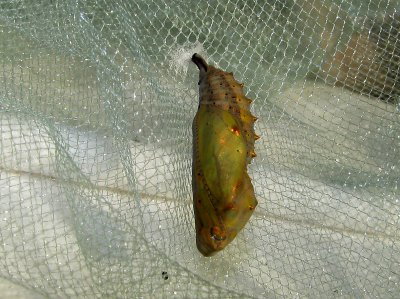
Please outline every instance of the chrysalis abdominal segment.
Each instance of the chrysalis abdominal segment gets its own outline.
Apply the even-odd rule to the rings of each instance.
[[[207,64],[205,60],[198,54],[194,54],[192,60],[197,66],[199,70],[199,92],[200,96],[199,107],[193,122],[193,154],[192,181],[197,247],[203,255],[210,256],[226,247],[236,236],[239,231],[245,226],[257,204],[252,183],[247,173],[247,165],[256,155],[254,149],[254,141],[259,138],[254,131],[254,122],[258,119],[250,113],[249,108],[251,101],[243,94],[243,84],[238,83],[234,78],[232,73],[228,73]]]

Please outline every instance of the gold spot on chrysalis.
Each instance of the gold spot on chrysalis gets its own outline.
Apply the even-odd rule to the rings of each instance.
[[[232,127],[231,130],[231,132],[235,134],[236,136],[240,136],[240,132],[238,127],[234,126],[236,127]]]

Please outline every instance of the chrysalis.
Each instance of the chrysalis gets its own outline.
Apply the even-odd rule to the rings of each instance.
[[[233,240],[241,229],[245,226],[257,204],[252,183],[247,172],[247,165],[256,155],[254,149],[254,141],[259,138],[254,131],[254,123],[257,118],[252,115],[249,110],[251,100],[245,97],[243,90],[243,84],[238,83],[234,78],[232,73],[228,73],[207,64],[201,56],[194,54],[191,59],[199,69],[199,88],[200,98],[198,110],[193,122],[193,155],[192,180],[197,248],[205,256],[210,256],[221,250]]]

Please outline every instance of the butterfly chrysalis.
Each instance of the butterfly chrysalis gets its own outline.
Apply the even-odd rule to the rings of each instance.
[[[236,236],[239,231],[245,226],[257,204],[252,183],[247,172],[247,166],[256,155],[254,149],[254,141],[259,138],[254,131],[254,122],[258,119],[250,113],[249,108],[251,101],[243,94],[243,84],[238,83],[234,78],[232,73],[228,73],[207,64],[205,60],[198,54],[193,54],[192,59],[199,69],[199,91],[200,97],[198,110],[193,122],[193,153],[192,180],[197,248],[205,256],[210,256],[226,247]]]

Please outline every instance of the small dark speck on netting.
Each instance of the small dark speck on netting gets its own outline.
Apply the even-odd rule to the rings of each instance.
[[[168,280],[169,276],[168,278],[168,273],[165,271],[163,271],[162,274],[162,276],[164,280]]]

